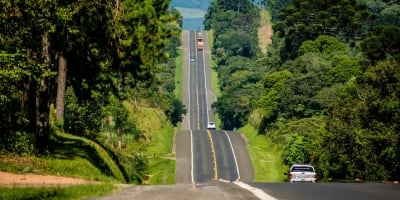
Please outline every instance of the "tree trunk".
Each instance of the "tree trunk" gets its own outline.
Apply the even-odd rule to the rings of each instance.
[[[56,120],[63,120],[64,115],[65,97],[66,86],[67,68],[67,61],[63,55],[59,55],[58,58],[58,68],[57,87],[56,107]]]
[[[53,84],[50,77],[44,75],[39,81],[38,90],[36,98],[36,125],[35,142],[35,146],[37,153],[42,154],[48,151],[48,147],[50,132],[49,120],[50,104],[50,93],[49,91]],[[50,44],[49,37],[49,33],[45,32],[42,37],[42,60],[50,69],[51,65],[51,61],[49,52]]]

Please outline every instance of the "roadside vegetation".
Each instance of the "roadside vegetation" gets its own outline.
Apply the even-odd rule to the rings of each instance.
[[[375,1],[345,1],[333,2],[301,0],[275,1],[261,1],[266,4],[259,7],[250,1],[243,0],[231,1],[216,0],[212,2],[205,17],[204,25],[206,30],[212,30],[213,38],[213,47],[212,52],[221,92],[213,106],[221,120],[221,128],[229,130],[241,127],[239,131],[246,136],[249,143],[249,150],[256,169],[256,181],[276,181],[283,180],[282,171],[293,163],[310,163],[315,166],[322,180],[339,180],[393,181],[399,180],[400,158],[400,130],[398,124],[400,113],[399,95],[400,69],[399,65],[400,39],[397,34],[400,29],[397,2]],[[264,8],[271,14],[273,32],[272,43],[268,45],[266,54],[262,53],[257,31],[260,26],[260,14]]]
[[[79,199],[88,197],[92,197],[103,196],[112,192],[116,188],[111,184],[104,183],[106,184],[98,184],[82,185],[66,187],[58,187],[50,188],[46,187],[22,188],[14,187],[16,188],[0,188],[0,199],[12,199],[16,200],[21,199],[37,199],[56,200]]]

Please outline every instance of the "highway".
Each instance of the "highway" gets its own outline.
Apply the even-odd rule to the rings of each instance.
[[[186,139],[190,139],[191,163],[190,169],[180,169],[180,171],[187,170],[191,170],[191,184],[206,184],[216,180],[223,181],[236,181],[241,178],[240,173],[242,170],[243,175],[247,181],[251,181],[253,177],[253,173],[250,159],[247,153],[246,146],[239,134],[220,130],[206,130],[208,121],[215,121],[214,113],[210,106],[215,100],[215,96],[212,91],[210,78],[209,50],[207,40],[204,38],[204,49],[197,48],[196,41],[198,33],[195,31],[190,31],[188,37],[189,40],[188,55],[185,56],[190,60],[185,71],[186,75],[189,79],[186,83],[189,85],[184,94],[186,100],[185,104],[189,111],[185,120],[189,121],[189,125],[185,127],[188,131],[183,130],[182,134],[191,134]],[[240,154],[236,155],[235,148]],[[201,35],[207,35],[204,31]],[[183,148],[178,151],[186,151]],[[177,141],[177,143],[182,143],[182,141]],[[239,163],[247,163],[239,165]]]

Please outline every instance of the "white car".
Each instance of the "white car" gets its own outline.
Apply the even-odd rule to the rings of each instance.
[[[284,174],[287,175],[290,182],[290,183],[297,182],[310,182],[315,183],[317,179],[317,174],[313,166],[308,164],[294,164],[290,167],[289,172]]]
[[[207,127],[207,129],[216,129],[216,126],[214,122],[208,122]]]

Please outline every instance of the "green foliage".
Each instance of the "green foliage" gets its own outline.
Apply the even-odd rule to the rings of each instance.
[[[115,190],[115,186],[108,184],[90,184],[88,185],[81,185],[66,187],[53,187],[47,188],[49,187],[31,188],[0,188],[0,199],[11,199],[18,200],[33,199],[64,200],[90,197],[103,196],[110,193]]]
[[[307,0],[293,0],[291,4],[281,10],[279,16],[279,20],[274,27],[274,31],[281,37],[285,39],[285,44],[281,52],[281,58],[284,60],[293,59],[297,57],[299,48],[304,41],[313,40],[321,35],[327,35],[334,36],[343,41],[349,41],[355,37],[361,36],[367,31],[363,27],[370,23],[372,20],[371,14],[367,10],[366,6],[359,4],[355,0],[347,1],[332,1],[328,2],[324,1],[316,1],[310,2]]]
[[[218,82],[220,86],[221,94],[213,107],[221,119],[221,127],[225,129],[232,129],[240,127],[247,122],[254,100],[258,98],[259,94],[254,92],[254,88],[260,88],[260,86],[256,83],[262,79],[262,74],[259,67],[255,61],[257,56],[260,51],[258,45],[257,31],[259,20],[259,8],[253,3],[249,1],[231,1],[220,0],[216,1],[212,1],[205,17],[204,25],[206,29],[210,29],[212,34],[213,42],[211,40],[213,60],[215,60],[215,69],[218,75]]]
[[[259,134],[257,128],[248,124],[238,130],[246,139],[248,143],[247,149],[252,162],[255,173],[254,181],[259,182],[282,182],[284,179],[284,174],[287,170],[287,167],[282,164],[281,153],[282,145],[278,143],[272,141],[269,137],[265,135]]]
[[[400,37],[399,35],[400,27],[390,26],[376,26],[369,34],[369,36],[364,39],[361,44],[361,48],[363,52],[373,64],[381,60],[392,57],[398,61],[400,61]]]
[[[380,12],[378,17],[376,20],[376,24],[387,25],[400,26],[400,5],[396,4],[394,4],[387,7]]]
[[[264,2],[267,9],[271,12],[272,18],[272,20],[274,23],[277,19],[278,20],[279,13],[281,10],[282,9],[288,6],[292,1],[293,0],[268,0]]]
[[[289,166],[294,163],[310,163],[311,159],[311,152],[312,140],[307,137],[303,135],[293,134],[290,138],[288,142],[284,147],[282,151],[282,159],[283,163],[287,166]]]
[[[398,173],[398,159],[395,152],[398,152],[399,143],[398,126],[395,121],[398,120],[399,107],[398,84],[400,80],[398,63],[394,61],[385,61],[378,64],[368,70],[362,77],[358,78],[354,84],[349,85],[345,93],[342,93],[339,100],[334,103],[329,111],[327,129],[329,133],[323,136],[323,140],[321,145],[326,147],[324,152],[321,152],[320,161],[321,168],[324,169],[324,176],[338,178],[360,178],[370,180],[395,180],[399,178]]]
[[[334,61],[332,68],[329,69],[326,76],[326,83],[328,86],[332,85],[336,83],[344,83],[354,77],[360,76],[362,73],[362,68],[359,59],[345,56],[339,59],[337,64]]]
[[[182,104],[181,100],[177,99],[178,98],[173,98],[172,102],[172,106],[170,111],[169,109],[166,113],[171,123],[175,126],[180,122],[182,121],[183,117],[187,112],[184,105]]]
[[[0,110],[0,132],[2,133],[0,136],[0,149],[4,151],[9,151],[21,154],[30,154],[34,153],[34,138],[30,132],[32,123],[29,118],[33,111],[29,108],[32,106],[32,102],[29,102],[30,89],[24,80],[31,79],[31,82],[36,82],[40,77],[39,73],[41,69],[36,63],[24,54],[11,54],[0,52]]]
[[[149,159],[149,165],[150,165],[148,173],[149,178],[147,183],[145,184],[157,185],[164,184],[162,185],[169,184],[174,184],[175,182],[175,175],[176,171],[175,167],[176,163],[173,159],[175,158],[161,157],[154,157]]]
[[[275,121],[278,116],[280,105],[280,101],[283,97],[284,93],[287,89],[287,81],[291,78],[292,74],[288,71],[283,71],[279,72],[274,72],[265,76],[262,82],[263,87],[263,91],[261,97],[257,101],[257,107],[261,107],[262,111],[263,118],[262,123],[259,128],[262,132],[266,128],[268,124]]]
[[[305,54],[306,53],[312,53],[325,55],[327,54],[331,54],[339,52],[345,52],[346,50],[345,45],[335,38],[330,36],[320,36],[315,39],[316,40],[310,41],[306,41],[302,43],[299,49],[298,54],[300,56]]]

